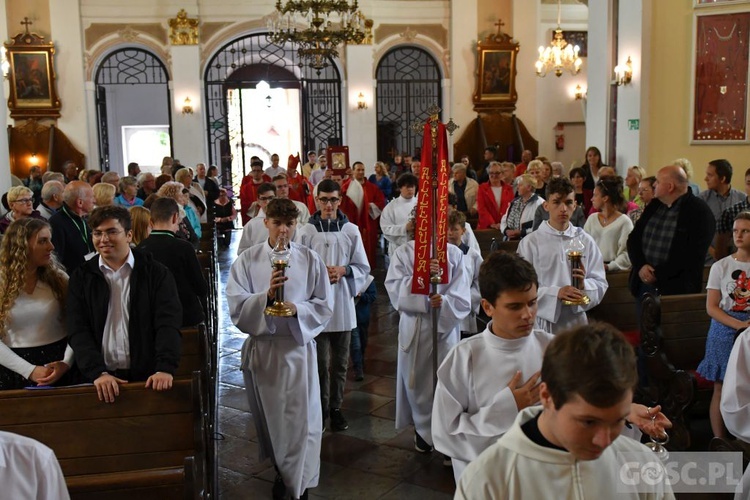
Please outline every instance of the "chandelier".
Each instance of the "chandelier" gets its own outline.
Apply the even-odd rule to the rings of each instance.
[[[560,26],[561,16],[561,1],[558,0],[558,10],[557,27],[551,44],[547,47],[539,46],[539,58],[535,64],[537,76],[544,77],[549,71],[554,70],[555,76],[560,77],[564,71],[568,71],[573,75],[577,74],[580,70],[582,62],[578,54],[579,50],[578,45],[572,46],[566,42],[563,36],[563,32]]]
[[[304,66],[302,61],[308,61],[308,65],[319,72],[328,65],[328,58],[338,57],[338,46],[345,43],[361,43],[365,37],[364,26],[365,17],[358,9],[358,1],[354,0],[352,4],[347,0],[287,0],[282,7],[282,0],[277,0],[275,10],[268,23],[271,41],[278,44],[289,42],[297,45],[300,58],[300,67]],[[306,28],[298,29],[297,25],[304,25]]]

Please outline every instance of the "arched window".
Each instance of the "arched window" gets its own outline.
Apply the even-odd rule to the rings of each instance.
[[[169,78],[166,68],[160,59],[150,52],[139,48],[122,48],[110,53],[99,65],[95,75],[96,95],[95,99],[98,123],[100,166],[102,171],[115,170],[125,174],[127,162],[137,161],[144,170],[154,169],[161,165],[161,159],[165,156],[172,156],[171,125]]]
[[[306,151],[342,144],[341,76],[337,67],[331,59],[328,66],[318,73],[300,62],[296,48],[289,44],[277,45],[269,40],[267,34],[251,34],[235,40],[222,47],[210,60],[205,70],[205,95],[209,159],[212,164],[221,165],[223,179],[233,178],[232,184],[236,184],[236,179],[249,169],[249,158],[245,158],[248,144],[254,140],[243,133],[245,128],[244,119],[250,119],[242,114],[230,128],[229,96],[236,100],[234,89],[255,88],[260,79],[266,81],[273,88],[298,88],[300,92],[301,126],[301,142],[299,150],[304,163]],[[275,85],[280,73],[296,78],[292,83],[286,76],[283,85]],[[286,158],[282,156],[281,166],[286,166]]]
[[[427,109],[433,105],[442,106],[441,76],[438,64],[428,52],[418,47],[410,46],[400,46],[394,48],[385,54],[378,64],[376,73],[377,85],[376,103],[377,111],[377,152],[380,159],[391,159],[398,153],[405,152],[416,155],[421,148],[422,133],[413,131],[410,126],[416,121],[427,118]]]

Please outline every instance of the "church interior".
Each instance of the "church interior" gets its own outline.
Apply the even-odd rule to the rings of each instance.
[[[250,174],[252,156],[271,166],[271,155],[279,155],[282,168],[298,154],[304,164],[307,152],[346,147],[348,165],[361,161],[369,178],[378,162],[392,163],[396,156],[422,154],[423,122],[431,116],[453,125],[447,139],[450,165],[466,155],[471,166],[484,165],[486,148],[492,147],[497,161],[521,163],[524,150],[561,164],[565,172],[586,163],[586,148],[597,147],[603,162],[624,178],[632,166],[641,166],[649,177],[681,157],[693,164],[692,181],[702,187],[711,160],[725,157],[736,169],[730,185],[745,193],[750,143],[747,130],[750,29],[750,0],[359,0],[357,24],[365,35],[314,60],[300,53],[296,44],[273,37],[285,22],[304,31],[311,17],[278,18],[275,0],[0,0],[4,100],[0,100],[0,124],[8,130],[0,139],[0,193],[28,179],[33,168],[60,173],[71,160],[79,169],[128,175],[129,163],[158,177],[164,156],[179,159],[183,166],[216,166],[219,185],[239,202],[243,179]],[[391,305],[383,284],[388,268],[387,250],[380,239],[372,272],[377,285],[363,380],[348,372],[343,406],[349,429],[323,433],[319,485],[309,491],[309,498],[452,499],[456,484],[440,453],[414,453],[413,429],[395,429],[399,314]],[[206,408],[194,410],[205,427],[179,429],[202,442],[202,467],[180,466],[180,474],[196,476],[203,489],[190,498],[252,499],[272,497],[276,472],[269,460],[258,459],[259,445],[240,367],[246,334],[232,324],[225,290],[243,228],[238,218],[228,248],[209,241],[201,243],[213,307],[206,343],[194,349],[209,357],[214,375],[202,380]],[[707,451],[713,446],[709,415],[710,389],[687,375],[703,357],[707,321],[704,292],[691,303],[663,301],[642,314],[655,322],[653,338],[644,335],[625,272],[610,280],[610,292],[588,317],[612,323],[660,351],[669,374],[658,392],[648,394],[674,419],[671,450]],[[172,498],[176,489],[150,490],[161,478],[134,476],[119,481],[144,487],[103,493],[81,482],[72,498]],[[576,50],[575,58],[563,54],[563,63],[541,62],[541,51],[552,44],[556,28]],[[501,234],[475,232],[484,255]],[[742,451],[750,459],[750,445],[738,443],[718,451]],[[17,423],[0,412],[0,430],[12,430]],[[63,464],[63,471],[85,469],[82,457],[75,457],[75,466]],[[724,498],[719,494],[682,494],[676,498]],[[17,419],[35,414],[27,406]],[[1,399],[0,407],[21,403]]]

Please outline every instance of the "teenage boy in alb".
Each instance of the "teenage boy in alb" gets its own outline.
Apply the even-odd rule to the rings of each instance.
[[[272,268],[269,254],[280,238],[292,241],[297,224],[298,211],[290,199],[274,199],[266,208],[265,223],[269,233],[268,240],[252,247],[238,256],[231,269],[226,289],[226,295],[232,322],[248,336],[242,348],[242,366],[247,395],[257,433],[261,459],[271,458],[278,473],[273,488],[273,499],[298,498],[307,498],[307,489],[317,486],[319,477],[322,425],[316,344],[313,340],[327,325],[334,310],[328,271],[319,255],[305,247],[290,242],[291,257],[285,274]],[[276,290],[286,283],[284,290],[285,304],[295,313],[290,317],[278,317],[265,314],[266,307],[273,304]]]

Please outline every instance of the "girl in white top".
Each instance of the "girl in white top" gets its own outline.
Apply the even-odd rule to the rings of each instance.
[[[0,246],[0,389],[16,389],[31,385],[51,385],[59,381],[69,370],[73,362],[73,352],[67,342],[66,332],[62,321],[68,278],[52,255],[54,247],[51,241],[51,230],[47,221],[28,218],[10,224]]]
[[[748,329],[750,322],[750,212],[741,212],[735,219],[733,229],[733,238],[737,252],[718,261],[711,266],[707,287],[707,295],[706,304],[707,312],[712,319],[706,341],[705,355],[696,371],[705,379],[714,382],[714,389],[709,411],[711,426],[715,437],[723,438],[727,437],[720,407],[722,392],[730,356],[734,344],[737,331]],[[729,385],[731,392],[737,391],[736,385]]]
[[[631,265],[627,250],[627,243],[628,237],[633,228],[633,224],[630,218],[618,209],[624,202],[623,185],[621,177],[605,177],[596,182],[591,201],[596,212],[589,217],[584,225],[584,229],[595,241],[601,252],[604,261],[605,271],[622,271],[630,269]]]

